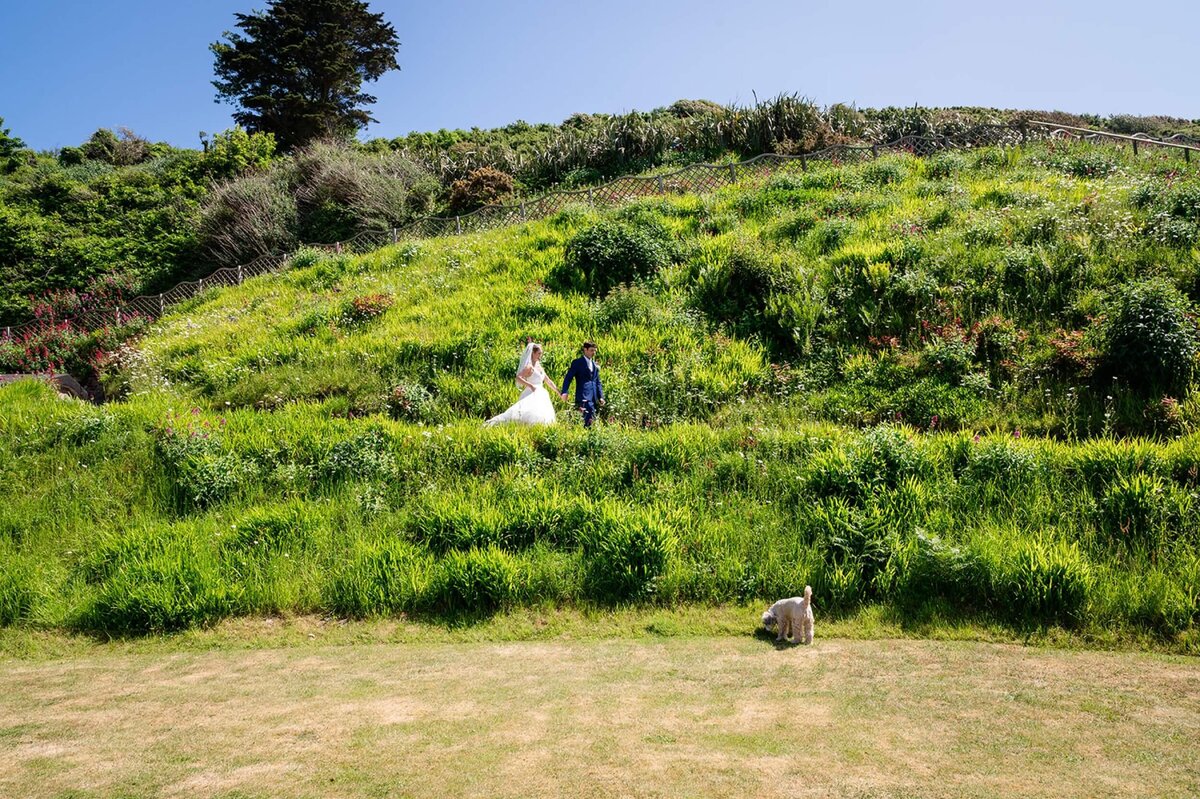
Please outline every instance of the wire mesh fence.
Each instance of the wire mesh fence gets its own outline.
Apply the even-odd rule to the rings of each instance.
[[[485,231],[553,216],[572,204],[607,208],[650,196],[710,193],[735,184],[760,184],[777,175],[803,172],[819,164],[848,165],[869,161],[889,153],[905,153],[925,157],[947,149],[966,150],[988,147],[1011,147],[1037,140],[1074,139],[1131,146],[1136,155],[1141,147],[1180,150],[1187,162],[1200,153],[1200,142],[1179,134],[1159,141],[1141,133],[1130,136],[1035,121],[1019,125],[981,125],[950,133],[903,136],[891,142],[876,144],[840,144],[804,154],[762,154],[744,161],[721,164],[697,163],[661,175],[620,177],[602,185],[580,189],[557,191],[515,203],[485,206],[470,213],[449,217],[423,217],[398,228],[363,231],[342,242],[305,244],[306,248],[338,253],[363,253],[406,239],[420,239]],[[89,330],[128,323],[136,319],[158,319],[167,308],[215,288],[234,285],[283,268],[292,260],[288,253],[268,253],[246,264],[219,269],[204,278],[183,282],[162,293],[135,297],[117,306],[79,312],[66,320],[77,328]],[[1,330],[0,335],[12,341],[43,322],[36,320]]]

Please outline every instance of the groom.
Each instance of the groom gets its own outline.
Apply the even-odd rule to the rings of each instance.
[[[564,401],[568,400],[568,389],[573,378],[576,382],[575,405],[583,414],[585,427],[591,427],[597,406],[604,406],[605,402],[598,366],[595,361],[596,345],[589,341],[582,344],[582,356],[572,362],[562,384],[561,396]]]

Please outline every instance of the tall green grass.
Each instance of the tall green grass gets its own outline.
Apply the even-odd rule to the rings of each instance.
[[[358,257],[301,253],[289,272],[196,297],[115,358],[107,381],[120,400],[100,408],[55,399],[45,386],[21,382],[0,391],[0,623],[133,634],[201,625],[236,614],[323,612],[357,617],[404,613],[442,620],[527,606],[764,602],[813,586],[822,613],[850,613],[877,604],[920,617],[1145,634],[1196,645],[1200,470],[1195,391],[1173,384],[1177,396],[1145,396],[1098,369],[1107,340],[1097,320],[1125,298],[1113,290],[1158,275],[1172,331],[1192,323],[1200,266],[1186,201],[1197,176],[1172,162],[1059,144],[918,158],[892,155],[860,166],[819,165],[705,197],[656,198],[604,215],[575,206],[548,220],[477,236],[403,244]],[[484,430],[479,423],[516,399],[511,376],[526,335],[544,342],[548,374],[557,382],[585,338],[597,341],[609,404],[590,430],[564,405],[554,428]],[[646,256],[629,270],[620,253]]]
[[[677,423],[654,431],[616,426],[494,430],[467,421],[434,429],[381,419],[364,422],[331,418],[314,405],[291,405],[271,413],[233,410],[222,427],[215,413],[187,414],[216,456],[236,464],[237,482],[220,497],[195,498],[191,473],[170,467],[171,452],[154,439],[168,407],[132,402],[99,409],[55,398],[41,385],[19,384],[3,389],[5,479],[66,480],[83,472],[127,495],[129,510],[97,519],[86,508],[99,495],[61,490],[25,497],[4,493],[0,607],[6,624],[59,626],[124,634],[184,628],[239,614],[315,612],[360,616],[400,613],[446,619],[530,605],[617,605],[766,601],[813,586],[823,613],[851,612],[870,604],[1015,627],[1054,625],[1082,630],[1114,628],[1192,641],[1199,611],[1195,436],[1169,443],[1103,441],[1072,444],[1012,436],[933,433],[896,425],[861,431],[818,424],[774,428]],[[93,450],[59,431],[86,429],[100,413],[112,419]],[[64,534],[60,519],[91,519]],[[143,468],[162,476],[150,482],[133,475]]]

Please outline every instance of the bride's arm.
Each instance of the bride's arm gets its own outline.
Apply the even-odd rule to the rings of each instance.
[[[536,388],[536,385],[528,380],[533,371],[532,366],[529,366],[516,376],[518,382],[527,387],[532,389]]]
[[[556,395],[560,394],[554,382],[547,376],[542,379],[544,384],[544,385],[548,386],[550,391]]]

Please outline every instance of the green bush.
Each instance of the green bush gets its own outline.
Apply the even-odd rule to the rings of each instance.
[[[1170,575],[1157,568],[1147,572],[1138,573],[1135,578],[1127,583],[1128,590],[1119,594],[1123,606],[1121,609],[1131,623],[1140,628],[1152,630],[1166,637],[1176,636],[1193,626],[1200,612],[1197,587],[1200,570],[1194,570],[1193,574]]]
[[[987,486],[1003,492],[1012,491],[1029,485],[1038,473],[1038,460],[1031,450],[1014,442],[989,439],[969,449],[963,477],[963,481],[979,486]]]
[[[175,535],[173,530],[144,530],[131,533],[93,556],[85,570],[97,583],[97,592],[81,611],[76,623],[83,628],[122,634],[137,634],[175,631],[209,624],[234,613],[240,603],[241,587],[227,583],[217,566],[212,552],[186,535]]]
[[[969,169],[971,163],[964,154],[951,150],[943,150],[925,160],[925,175],[932,180],[941,180],[952,177]]]
[[[1105,309],[1106,313],[1098,328],[1100,359],[1098,375],[1101,379],[1119,378],[1123,389],[1144,396],[1174,394],[1187,389],[1194,375],[1197,355],[1200,351],[1200,334],[1186,297],[1167,281],[1158,277],[1121,285],[1111,293]]]
[[[659,579],[665,574],[676,548],[675,534],[666,522],[651,515],[628,511],[619,515],[609,510],[591,524],[583,539],[585,577],[584,584],[587,596],[602,602],[636,601],[648,598],[655,593]]]
[[[658,302],[654,295],[644,287],[639,285],[618,285],[610,291],[597,308],[597,322],[605,329],[610,329],[619,324],[647,325],[652,323],[658,311]]]
[[[628,284],[655,274],[672,260],[674,248],[670,235],[661,225],[641,224],[603,220],[588,227],[573,236],[566,245],[563,264],[551,277],[551,282],[561,289],[574,289],[585,290],[596,296],[603,296],[618,284]]]
[[[850,237],[854,229],[853,222],[847,219],[835,218],[822,221],[814,226],[807,239],[818,253],[827,255],[835,251]]]
[[[404,381],[392,387],[387,399],[386,405],[389,415],[394,419],[412,422],[433,422],[435,413],[434,399],[430,391],[421,383],[410,381]]]
[[[866,163],[861,169],[862,178],[868,185],[883,186],[901,182],[907,177],[908,167],[903,160],[892,157],[886,157]]]
[[[385,615],[415,610],[424,604],[432,570],[432,560],[418,548],[400,540],[391,539],[376,543],[358,542],[347,556],[340,563],[333,577],[327,585],[323,603],[336,613],[354,617]]]
[[[926,374],[932,375],[952,385],[958,384],[971,368],[975,349],[967,342],[957,337],[946,338],[934,337],[924,347],[920,355],[920,371]]]
[[[223,544],[231,549],[261,557],[267,557],[285,553],[293,555],[313,550],[316,545],[312,538],[316,525],[304,514],[302,506],[292,505],[285,507],[255,509],[235,522],[230,535],[224,539]]]
[[[783,329],[773,311],[782,307],[772,302],[778,297],[792,294],[798,283],[788,262],[768,253],[751,241],[739,240],[709,263],[700,268],[695,285],[694,305],[713,321],[728,324],[734,334],[742,336],[758,335],[768,343],[791,342],[790,330]]]
[[[470,615],[491,613],[501,609],[515,600],[519,592],[521,572],[519,562],[510,554],[495,547],[473,548],[466,551],[451,550],[438,562],[430,583],[426,600],[430,606],[442,612],[454,614],[462,613]]]
[[[1076,544],[1056,540],[1024,538],[1005,548],[1002,554],[992,551],[985,557],[990,579],[991,602],[999,615],[1016,620],[1056,623],[1068,627],[1078,626],[1085,622],[1089,596],[1094,581],[1092,569]]]
[[[1105,489],[1098,502],[1101,527],[1108,535],[1110,542],[1125,550],[1146,550],[1154,554],[1162,547],[1170,517],[1170,491],[1167,482],[1155,475],[1140,472],[1118,478]]]

